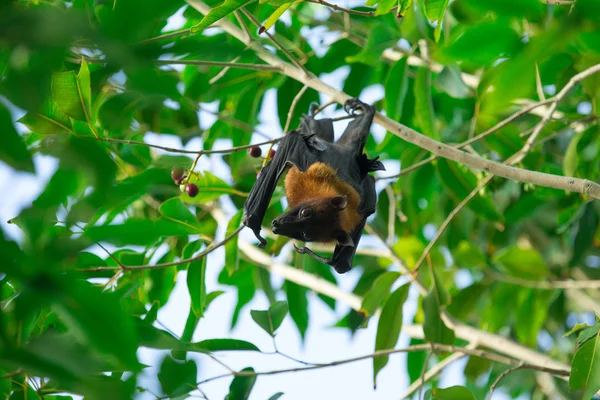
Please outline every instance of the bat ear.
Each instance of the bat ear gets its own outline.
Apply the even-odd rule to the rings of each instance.
[[[346,208],[348,204],[348,199],[346,195],[342,195],[344,196],[335,196],[330,199],[330,202],[332,206],[341,211],[342,210]]]
[[[340,230],[338,234],[336,236],[336,240],[338,241],[339,245],[347,247],[354,247],[354,243],[351,237],[348,232],[342,231]]]

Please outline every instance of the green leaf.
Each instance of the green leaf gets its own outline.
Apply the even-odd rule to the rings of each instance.
[[[52,134],[67,133],[72,132],[70,120],[60,109],[57,105],[53,98],[45,100],[41,111],[37,113],[30,112],[26,114],[20,119],[18,121],[24,125],[33,132],[41,134]]]
[[[391,119],[395,121],[400,121],[409,85],[408,84],[408,68],[407,57],[403,57],[392,66],[386,80],[385,87],[385,98],[384,96],[386,114]]]
[[[191,33],[197,33],[210,26],[216,22],[230,14],[234,11],[250,2],[250,0],[225,0],[223,3],[216,7],[211,9],[198,24],[195,25],[190,28]]]
[[[237,236],[228,241],[225,245],[225,256],[226,268],[229,274],[230,275],[239,268],[240,254],[238,244],[239,238],[239,234]],[[239,228],[242,222],[243,210],[239,210],[232,218],[229,222],[227,226],[226,237],[230,236],[235,230]]]
[[[509,56],[513,54],[522,46],[519,35],[512,29],[511,25],[501,21],[485,21],[459,30],[442,50],[442,54],[450,60],[455,61],[462,61],[469,65],[479,66],[486,65],[490,65],[499,58]]]
[[[577,231],[573,245],[572,256],[569,262],[569,265],[576,266],[584,261],[589,251],[593,246],[596,234],[600,221],[600,217],[595,206],[594,202],[589,202],[583,206],[584,211],[578,222]]]
[[[577,341],[577,346],[581,346],[588,341],[593,338],[597,336],[599,331],[600,331],[600,323],[596,323],[596,324],[590,327],[585,329],[578,334]]]
[[[10,113],[1,103],[0,105],[0,128],[2,132],[2,144],[0,147],[0,160],[12,167],[18,170],[29,172],[35,172],[31,156],[20,135],[18,134],[13,125]]]
[[[56,293],[48,294],[48,302],[54,304],[54,309],[60,317],[73,331],[87,342],[92,347],[105,354],[110,355],[119,361],[121,365],[132,370],[138,370],[136,351],[138,346],[136,334],[130,316],[123,311],[121,303],[115,294],[102,292],[96,286],[84,281],[60,281],[60,287],[55,286]],[[44,284],[51,285],[51,281]],[[35,284],[43,284],[42,281]]]
[[[390,292],[392,286],[400,276],[400,273],[396,272],[386,272],[381,275],[375,280],[371,289],[364,297],[361,307],[361,311],[367,316],[370,316],[374,314],[380,306],[383,300]]]
[[[584,390],[583,398],[590,399],[600,388],[600,341],[599,339],[600,333],[597,332],[595,336],[580,347],[577,351],[572,361],[571,372],[569,380],[569,387],[571,391],[580,390]]]
[[[440,40],[441,29],[443,22],[444,16],[448,7],[449,0],[423,0],[423,10],[426,16],[431,23],[437,21],[437,25],[434,32],[434,37],[436,42]]]
[[[569,331],[563,334],[563,337],[567,337],[583,329],[591,327],[585,323],[576,323]]]
[[[398,0],[379,0],[377,8],[375,14],[377,16],[381,15],[386,14],[396,5],[397,1]]]
[[[191,309],[195,316],[199,318],[203,317],[205,309],[207,305],[206,282],[205,278],[207,257],[202,257],[201,259],[188,263],[186,281],[191,301]],[[183,257],[187,259],[192,257],[195,253],[199,251],[202,246],[203,242],[199,240],[188,243],[183,250]]]
[[[270,306],[268,310],[265,311],[255,310],[250,311],[252,319],[264,330],[273,337],[275,336],[275,332],[280,326],[288,312],[288,304],[284,301],[279,301]]]
[[[399,9],[397,13],[397,16],[400,18],[406,15],[406,13],[410,8],[412,4],[412,0],[399,0],[398,3],[399,5]]]
[[[285,287],[288,303],[290,315],[298,328],[302,338],[304,338],[309,322],[308,307],[307,292],[306,288],[290,281],[285,281]]]
[[[75,71],[55,72],[52,76],[51,88],[53,97],[59,107],[67,116],[80,121],[89,121],[91,105],[91,92],[89,70],[85,61],[83,61],[78,75],[76,76]]]
[[[183,396],[196,388],[197,366],[193,360],[181,361],[173,359],[169,354],[163,360],[158,375],[158,379],[161,385],[163,392],[171,397]]]
[[[419,68],[416,75],[414,88],[415,104],[415,114],[417,118],[419,127],[421,128],[423,134],[439,141],[439,135],[435,127],[434,111],[431,94],[431,71],[426,68]]]
[[[200,223],[195,216],[185,205],[179,198],[172,198],[165,201],[160,205],[159,210],[160,214],[166,219],[182,225],[187,230],[201,232],[201,228]]]
[[[79,72],[77,76],[77,81],[79,92],[80,97],[83,104],[83,108],[88,119],[90,118],[91,114],[91,87],[90,72],[87,63],[83,57],[81,61],[81,66]]]
[[[538,0],[467,0],[466,4],[484,13],[493,12],[500,16],[520,18],[539,19],[545,10],[544,4]]]
[[[538,334],[546,321],[547,320],[551,297],[552,292],[536,290],[528,288],[523,288],[519,294],[519,305],[517,309],[515,328],[516,335],[520,342],[530,347],[536,347]]]
[[[424,351],[416,351],[414,352],[409,352],[407,355],[407,372],[411,383],[415,382],[416,380],[420,379],[427,357],[427,353]],[[415,338],[411,338],[409,345],[412,346],[426,343],[421,339]]]
[[[447,290],[440,278],[438,273],[436,269],[432,268],[431,270],[433,279],[432,280],[432,286],[431,290],[435,292],[437,297],[439,301],[440,306],[443,307],[447,306],[451,303],[451,299],[450,295]]]
[[[473,173],[457,163],[441,158],[436,163],[437,171],[441,180],[448,190],[449,194],[457,204],[465,198],[478,186],[478,179]],[[489,196],[484,196],[480,192],[467,203],[467,206],[475,212],[481,217],[491,221],[499,221],[501,218]]]
[[[493,258],[493,262],[499,264],[510,274],[526,279],[538,279],[546,277],[548,274],[548,268],[544,260],[541,256],[535,249],[527,248],[520,248],[516,246],[512,246],[501,250],[496,253]]]
[[[460,69],[455,66],[451,65],[445,67],[438,75],[436,79],[436,83],[439,88],[454,98],[461,99],[472,97],[474,93],[472,89],[466,85],[462,78]]]
[[[398,340],[402,326],[403,308],[404,303],[408,295],[410,284],[406,284],[399,287],[390,297],[385,304],[382,310],[377,329],[375,348],[376,351],[394,348]],[[373,357],[374,383],[374,387],[376,387],[376,379],[379,372],[388,362],[389,356]]]
[[[590,132],[583,131],[575,134],[569,143],[562,163],[565,176],[576,176],[576,173],[579,162],[579,156],[577,146],[579,142],[583,135]]]
[[[258,347],[251,343],[243,340],[224,338],[226,339],[210,339],[194,343],[194,347],[199,349],[203,349],[210,352],[225,351],[260,351]]]
[[[453,386],[446,388],[435,388],[431,390],[432,399],[439,400],[476,400],[472,393],[469,389],[463,386]]]
[[[282,392],[278,392],[271,396],[268,400],[277,400],[282,396],[285,394]]]
[[[130,127],[137,107],[141,105],[142,100],[139,95],[129,92],[115,94],[105,100],[101,105],[98,111],[98,120],[105,129],[112,131],[120,131],[125,130]]]
[[[432,290],[423,299],[423,310],[425,318],[423,325],[423,329],[425,337],[430,343],[452,344],[454,343],[455,337],[454,332],[444,324],[441,318],[441,308],[437,293]]]
[[[277,21],[285,12],[285,11],[291,7],[293,3],[285,3],[277,8],[269,17],[263,24],[260,29],[260,33],[267,30],[273,26]]]
[[[375,65],[385,49],[389,48],[396,39],[395,39],[391,30],[386,24],[376,24],[373,29],[371,29],[368,36],[366,45],[361,50],[359,53],[353,56],[346,56],[346,63],[361,63],[369,65]]]
[[[249,376],[238,376],[234,378],[229,388],[229,393],[226,400],[247,400],[249,397],[257,378],[256,375],[251,375]],[[246,367],[240,372],[254,373],[254,369],[250,367]]]

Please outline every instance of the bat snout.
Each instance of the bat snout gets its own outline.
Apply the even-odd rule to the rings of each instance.
[[[281,226],[281,221],[278,219],[276,219],[272,221],[272,232],[276,234],[279,232],[280,232]]]

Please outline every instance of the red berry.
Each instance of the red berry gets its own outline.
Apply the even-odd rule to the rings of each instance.
[[[269,157],[272,159],[275,157],[276,151],[273,149],[271,149]]]
[[[180,167],[173,167],[172,171],[171,172],[171,176],[173,180],[176,184],[179,184],[184,177],[184,169]]]
[[[260,147],[256,146],[254,146],[250,148],[248,152],[251,157],[257,158],[261,156],[262,155],[262,151]]]
[[[192,183],[186,185],[186,192],[188,196],[192,197],[192,198],[197,196],[199,192],[199,189],[197,185]]]

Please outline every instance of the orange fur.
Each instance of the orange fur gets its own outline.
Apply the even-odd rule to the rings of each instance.
[[[360,203],[360,197],[356,190],[350,185],[341,180],[334,169],[323,163],[318,162],[311,165],[306,172],[302,172],[295,167],[291,168],[286,176],[285,183],[286,195],[290,208],[308,200],[316,198],[326,198],[343,195],[346,195],[348,199],[348,204],[346,208],[341,211],[341,219],[342,229],[347,232],[352,232],[362,219],[358,212],[358,207]]]

